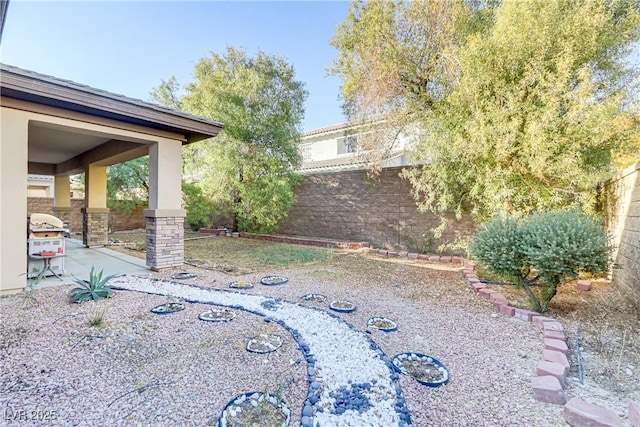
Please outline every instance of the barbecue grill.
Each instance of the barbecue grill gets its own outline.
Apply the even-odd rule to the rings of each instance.
[[[39,213],[34,213],[29,216],[28,225],[28,277],[32,278],[40,275],[49,276],[53,275],[59,278],[59,275],[64,273],[64,266],[65,244],[64,234],[67,230],[64,227],[63,221],[56,217],[51,215]]]

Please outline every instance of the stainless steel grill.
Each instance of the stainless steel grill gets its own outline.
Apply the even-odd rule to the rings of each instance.
[[[39,213],[34,213],[29,216],[28,225],[28,278],[36,277],[41,274],[48,276],[54,275],[59,278],[59,275],[64,273],[64,266],[65,244],[64,234],[66,231],[64,227],[63,221],[56,217],[51,215]]]

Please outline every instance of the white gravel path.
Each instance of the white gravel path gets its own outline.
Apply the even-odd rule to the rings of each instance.
[[[153,294],[170,295],[192,302],[208,303],[247,310],[280,322],[300,334],[298,342],[303,347],[308,346],[307,353],[313,356],[307,372],[311,381],[320,384],[320,390],[310,389],[310,393],[321,393],[321,398],[315,404],[312,422],[303,407],[302,425],[380,426],[385,427],[404,425],[395,409],[398,399],[404,402],[399,387],[393,382],[399,377],[392,370],[386,357],[365,334],[351,327],[341,319],[325,312],[286,301],[265,297],[191,286],[167,281],[156,281],[143,278],[126,277],[113,280],[111,284],[120,288]],[[370,384],[370,389],[361,391],[368,399],[368,407],[359,410],[348,409],[343,413],[336,413],[334,408],[335,396],[344,394],[344,388],[350,389],[352,384]]]

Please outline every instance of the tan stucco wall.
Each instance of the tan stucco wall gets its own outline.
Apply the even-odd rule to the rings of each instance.
[[[614,260],[619,267],[613,270],[613,283],[627,295],[636,305],[640,308],[640,162],[629,167],[622,173],[610,181],[607,186],[607,227],[613,238],[614,252]]]
[[[20,111],[0,107],[0,294],[14,293],[20,291],[26,283],[27,259],[26,223],[27,219],[27,150],[28,118]]]
[[[159,139],[156,143],[151,145],[149,149],[149,210],[164,209],[181,209],[181,181],[182,169],[181,142],[164,139]],[[177,214],[171,214],[166,216],[186,216],[186,212],[182,212]],[[176,176],[180,178],[175,179]]]

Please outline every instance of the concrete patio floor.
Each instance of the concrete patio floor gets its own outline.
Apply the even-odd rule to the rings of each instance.
[[[88,279],[91,268],[95,265],[95,271],[104,270],[103,276],[114,274],[141,275],[147,275],[152,272],[146,265],[145,260],[131,256],[105,248],[87,248],[82,245],[82,242],[76,239],[66,238],[65,243],[64,272],[59,279],[52,275],[42,279],[39,283],[37,287],[45,287],[70,284],[73,283],[74,276],[84,279]]]

